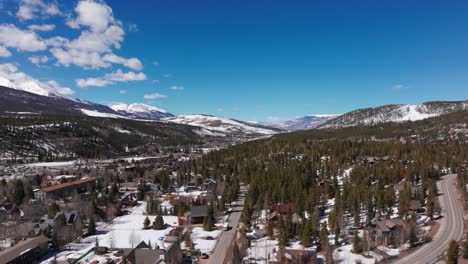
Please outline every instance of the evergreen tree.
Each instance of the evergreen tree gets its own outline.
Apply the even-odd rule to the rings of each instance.
[[[91,236],[96,235],[96,226],[94,217],[91,217],[89,220],[89,222],[87,230],[87,236]]]
[[[20,205],[23,201],[25,197],[24,186],[23,182],[21,179],[17,179],[15,182],[14,189],[14,195],[13,193],[14,203],[17,203],[15,204]]]
[[[459,247],[458,243],[454,240],[452,240],[449,244],[449,246],[447,252],[447,264],[458,264],[459,251]]]
[[[151,223],[150,224],[150,219],[147,217],[149,216],[147,216],[144,221],[143,226],[144,224],[144,229],[148,229]]]
[[[302,232],[300,238],[301,245],[305,247],[310,247],[312,246],[311,235],[312,237],[312,232],[311,221],[309,221],[305,220]]]
[[[55,202],[53,202],[48,208],[48,217],[49,219],[53,219],[60,210],[60,209],[57,203]]]
[[[232,263],[235,264],[241,264],[242,262],[242,257],[240,253],[239,247],[238,247],[237,243],[234,244],[233,255],[233,259]]]
[[[463,242],[462,254],[464,259],[468,259],[468,235]]]
[[[363,252],[363,250],[361,240],[359,236],[358,237],[358,232],[356,232],[354,233],[353,242],[353,249],[354,253],[359,254]]]
[[[327,247],[328,245],[328,234],[329,234],[327,229],[327,225],[326,221],[322,223],[322,227],[321,228],[319,237],[322,248],[324,251]]]
[[[153,223],[153,229],[156,230],[161,230],[165,229],[164,222],[163,218],[161,214],[158,214],[155,219]]]
[[[266,235],[271,238],[273,237],[273,225],[269,223],[266,226]]]

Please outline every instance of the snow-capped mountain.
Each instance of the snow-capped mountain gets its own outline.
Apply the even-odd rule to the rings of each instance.
[[[289,131],[295,131],[311,129],[315,128],[323,124],[328,121],[333,119],[339,116],[340,115],[330,114],[324,114],[320,115],[311,115],[297,118],[281,122],[281,123],[274,124],[273,126],[279,128]]]
[[[128,104],[120,103],[118,104],[113,104],[109,105],[110,108],[119,113],[126,116],[134,118],[145,119],[152,119],[157,120],[166,117],[173,117],[174,115],[156,107],[144,104],[138,103]]]
[[[397,123],[409,121],[415,121],[461,111],[468,110],[468,100],[463,101],[443,101],[427,102],[422,104],[412,105],[388,105],[372,108],[360,109],[344,114],[321,125],[320,128],[339,128],[364,125],[372,125],[382,123],[393,122]]]
[[[63,97],[63,96],[51,90],[47,85],[36,82],[38,81],[31,80],[23,81],[18,83],[14,83],[7,79],[3,77],[0,77],[0,86],[2,86],[10,88],[27,92],[43,96],[50,96]]]
[[[241,121],[237,120],[213,116],[197,114],[198,115],[182,115],[170,118],[164,118],[163,120],[170,122],[200,127],[201,129],[194,131],[201,135],[218,136],[237,135],[249,135],[268,136],[284,131],[280,129]]]

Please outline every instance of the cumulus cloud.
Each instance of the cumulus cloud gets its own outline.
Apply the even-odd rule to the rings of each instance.
[[[19,71],[18,67],[11,63],[0,64],[0,76],[9,80],[16,86],[21,86],[21,84],[28,82],[34,82],[44,89],[58,93],[58,94],[67,95],[73,94],[75,92],[70,88],[61,86],[59,83],[53,80],[42,82],[34,78],[23,72]]]
[[[51,24],[33,25],[35,24],[27,26],[29,27],[27,28],[32,31],[53,31],[55,29],[55,25]]]
[[[114,18],[111,8],[103,2],[85,1],[79,1],[75,9],[76,17],[68,19],[67,25],[74,29],[82,30],[80,34],[76,39],[71,40],[61,37],[56,37],[46,40],[46,43],[52,47],[51,52],[59,64],[66,66],[74,65],[88,69],[106,68],[114,64],[120,64],[133,70],[139,71],[143,69],[143,64],[138,58],[124,58],[114,54],[114,49],[120,49],[125,33],[122,27],[122,23]]]
[[[101,87],[106,86],[118,82],[139,81],[146,80],[147,76],[143,73],[129,72],[123,72],[120,68],[116,71],[111,73],[106,74],[102,77],[94,78],[81,79],[77,79],[76,82],[79,87],[87,87],[92,86]]]
[[[27,59],[32,63],[38,65],[36,64],[46,63],[50,60],[49,59],[47,56],[43,55],[44,56],[32,56]]]
[[[163,99],[168,97],[168,96],[158,93],[154,93],[150,94],[146,94],[144,95],[144,99]]]
[[[119,93],[121,94],[125,94],[128,92],[125,90],[120,90]]]
[[[184,86],[172,86],[168,89],[180,91],[185,89]]]
[[[127,59],[120,57],[114,54],[106,54],[103,58],[104,60],[108,62],[121,64],[125,66],[134,70],[138,70],[138,71],[143,69],[143,65],[140,60],[136,59],[138,58],[133,58]]]
[[[2,46],[0,46],[0,57],[10,57],[12,55],[10,51],[4,47]]]
[[[40,15],[39,17],[44,17],[56,15],[61,14],[56,1],[36,0],[20,0],[19,7],[16,16],[21,20],[29,20],[34,19]]]
[[[76,82],[77,86],[82,87],[90,87],[88,86],[101,87],[106,86],[113,83],[111,81],[100,78],[88,78],[86,79],[80,79],[76,80]]]
[[[14,48],[21,51],[39,51],[44,50],[47,48],[46,44],[35,32],[22,30],[11,24],[0,24],[0,46]]]

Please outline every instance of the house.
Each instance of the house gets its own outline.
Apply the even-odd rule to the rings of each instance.
[[[61,184],[51,186],[40,189],[42,190],[38,194],[38,198],[45,199],[56,199],[69,197],[76,193],[77,194],[84,193],[91,190],[96,178],[91,177],[89,178],[85,178],[78,180]]]
[[[157,248],[153,249],[144,242],[141,242],[138,246],[132,249],[124,249],[122,260],[123,263],[132,264],[177,264],[181,263],[182,257],[182,252],[180,246],[178,242],[173,243],[169,246],[163,249]]]
[[[208,206],[204,205],[205,206],[192,206],[189,213],[188,211],[186,214],[186,216],[187,218],[191,224],[202,224],[204,219],[208,214],[209,210]]]
[[[293,214],[296,212],[296,208],[294,204],[292,203],[287,203],[283,204],[277,204],[270,206],[270,212],[276,212],[280,215],[284,215]]]
[[[70,211],[68,212],[58,212],[53,220],[54,223],[53,230],[59,245],[65,245],[79,237],[83,235],[83,229],[84,227],[82,218],[77,211]]]
[[[384,246],[395,245],[400,245],[404,243],[405,239],[405,230],[406,226],[403,220],[398,218],[394,219],[376,218],[371,221],[370,226],[371,231],[370,234],[374,237],[375,246],[384,245]]]
[[[48,247],[49,239],[42,235],[37,237],[28,239],[20,242],[14,246],[6,249],[4,251],[0,251],[0,263],[17,264],[32,263],[38,260],[48,252]]]

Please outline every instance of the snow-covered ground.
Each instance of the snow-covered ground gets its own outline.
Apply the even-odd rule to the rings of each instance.
[[[337,263],[346,264],[353,264],[358,263],[369,264],[373,264],[383,259],[381,256],[375,253],[370,253],[371,256],[365,257],[362,255],[352,253],[352,245],[345,245],[334,250],[334,258]]]
[[[213,253],[217,243],[217,239],[221,236],[222,230],[205,231],[200,227],[194,227],[192,230],[191,238],[194,245],[194,248],[199,250],[203,253]],[[207,239],[206,238],[210,237],[214,238],[211,240]]]
[[[199,130],[198,134],[203,133],[206,135],[210,134],[207,130],[208,130],[212,133],[220,132],[218,133],[233,133],[237,132],[249,134],[271,135],[277,133],[276,131],[256,126],[255,124],[249,125],[249,124],[226,118],[212,116],[206,115],[181,115],[176,117],[170,118],[164,118],[163,120],[175,123],[184,124],[200,127],[206,129],[204,130]]]
[[[255,263],[261,264],[265,263],[266,264],[268,260],[269,261],[276,261],[276,254],[273,253],[274,250],[278,251],[278,241],[276,240],[271,240],[267,237],[252,241],[251,246],[251,247],[248,248],[247,253],[247,257],[244,259],[255,260]]]
[[[96,260],[103,260],[104,257],[96,255],[91,251],[98,242],[99,246],[104,246],[113,249],[131,248],[138,245],[142,241],[149,243],[153,246],[157,245],[163,248],[168,245],[163,242],[166,235],[176,226],[178,226],[178,217],[174,216],[163,216],[164,222],[168,227],[163,230],[143,230],[143,224],[146,217],[145,214],[146,202],[142,202],[137,206],[129,209],[129,214],[127,215],[115,218],[111,224],[99,223],[97,227],[98,235],[85,238],[78,242],[71,243],[67,245],[65,250],[57,254],[57,260],[63,260],[74,259],[82,257],[86,255],[82,263],[87,263]],[[47,264],[52,262],[54,258],[52,255],[50,258],[43,262]],[[156,216],[149,216],[152,225]],[[109,257],[114,258],[111,253],[106,255]]]

